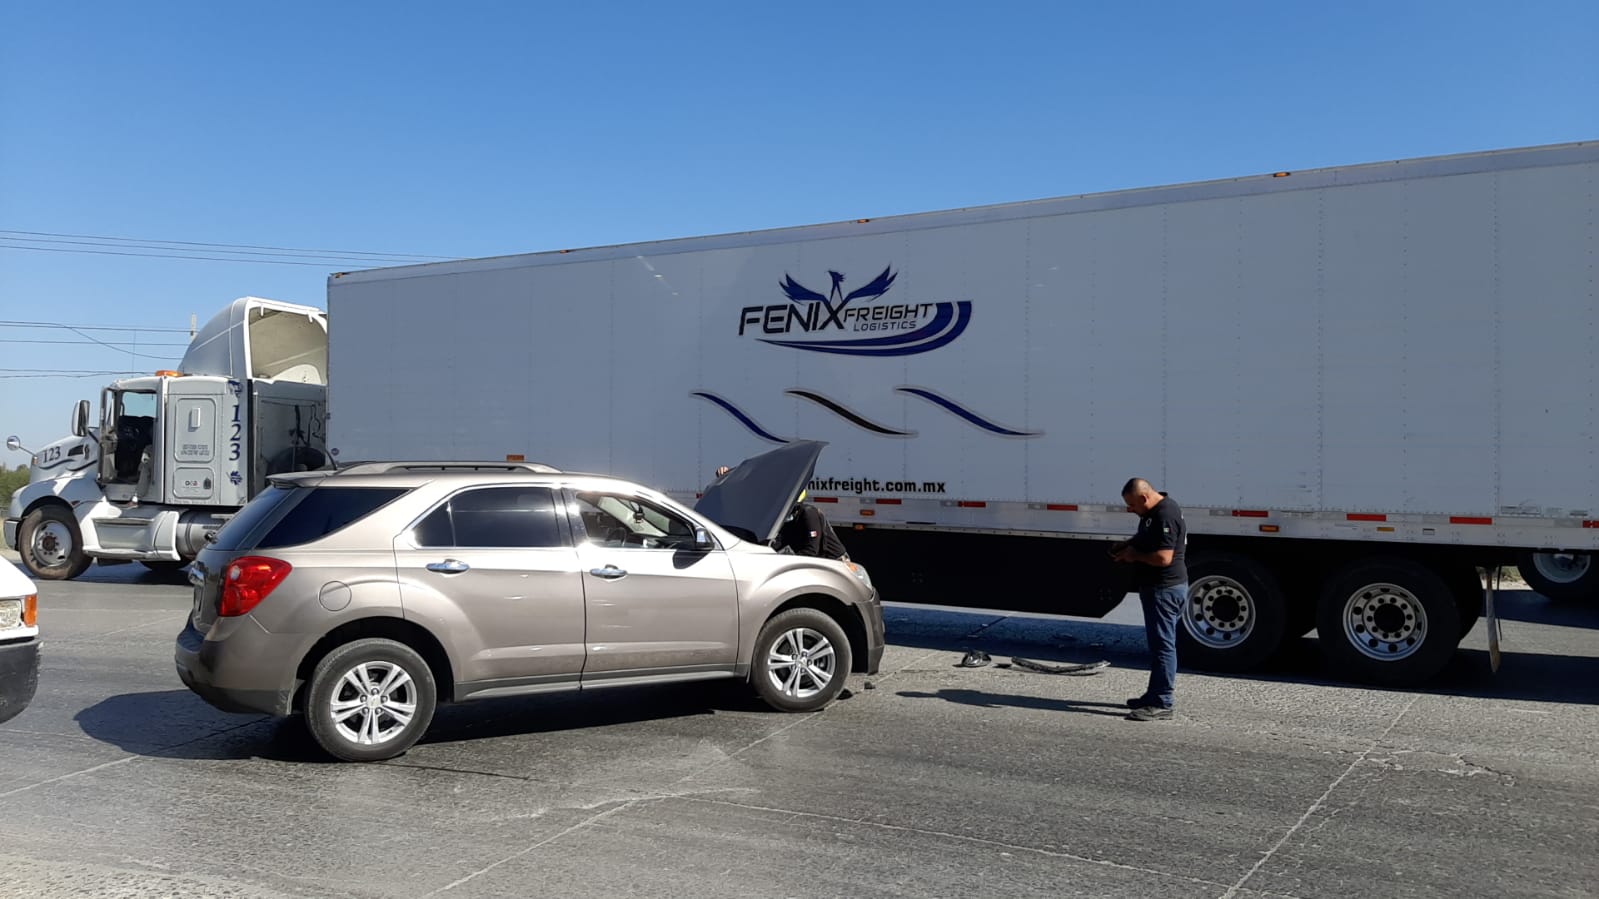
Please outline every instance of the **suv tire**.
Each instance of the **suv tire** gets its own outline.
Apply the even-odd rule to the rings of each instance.
[[[765,624],[755,644],[752,665],[752,681],[756,694],[771,707],[785,712],[808,712],[822,709],[839,694],[852,667],[851,647],[843,630],[833,618],[815,608],[794,608],[776,615]]]
[[[430,668],[422,657],[407,645],[388,639],[368,638],[341,645],[320,661],[310,679],[305,702],[305,717],[310,733],[322,749],[338,759],[349,761],[378,761],[393,758],[406,752],[428,728],[436,706],[436,684]]]

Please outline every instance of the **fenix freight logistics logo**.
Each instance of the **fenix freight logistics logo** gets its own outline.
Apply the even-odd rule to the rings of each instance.
[[[806,287],[787,274],[779,284],[790,303],[744,307],[740,312],[739,335],[755,335],[760,342],[802,350],[856,356],[901,356],[927,352],[949,344],[961,334],[970,322],[972,310],[969,300],[910,303],[871,303],[888,293],[899,275],[888,265],[875,279],[856,289],[844,292],[845,274],[829,270],[833,285],[827,296]]]

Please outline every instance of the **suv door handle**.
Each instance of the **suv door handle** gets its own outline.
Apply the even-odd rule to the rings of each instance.
[[[593,576],[609,580],[613,580],[622,578],[626,576],[628,572],[613,565],[608,565],[602,568],[597,568],[591,569],[589,573]]]
[[[427,570],[449,574],[465,572],[471,567],[468,564],[454,559],[447,559],[441,562],[433,562],[426,565]]]

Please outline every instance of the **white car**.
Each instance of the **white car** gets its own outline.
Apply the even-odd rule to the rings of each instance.
[[[39,630],[37,626],[37,593],[34,583],[6,559],[0,557],[0,723],[9,720],[24,710],[32,699],[36,691],[39,661]]]

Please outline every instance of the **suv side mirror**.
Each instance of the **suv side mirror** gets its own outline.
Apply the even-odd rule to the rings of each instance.
[[[90,409],[88,400],[79,400],[74,408],[71,429],[71,433],[76,437],[84,437],[88,432],[88,426]]]

